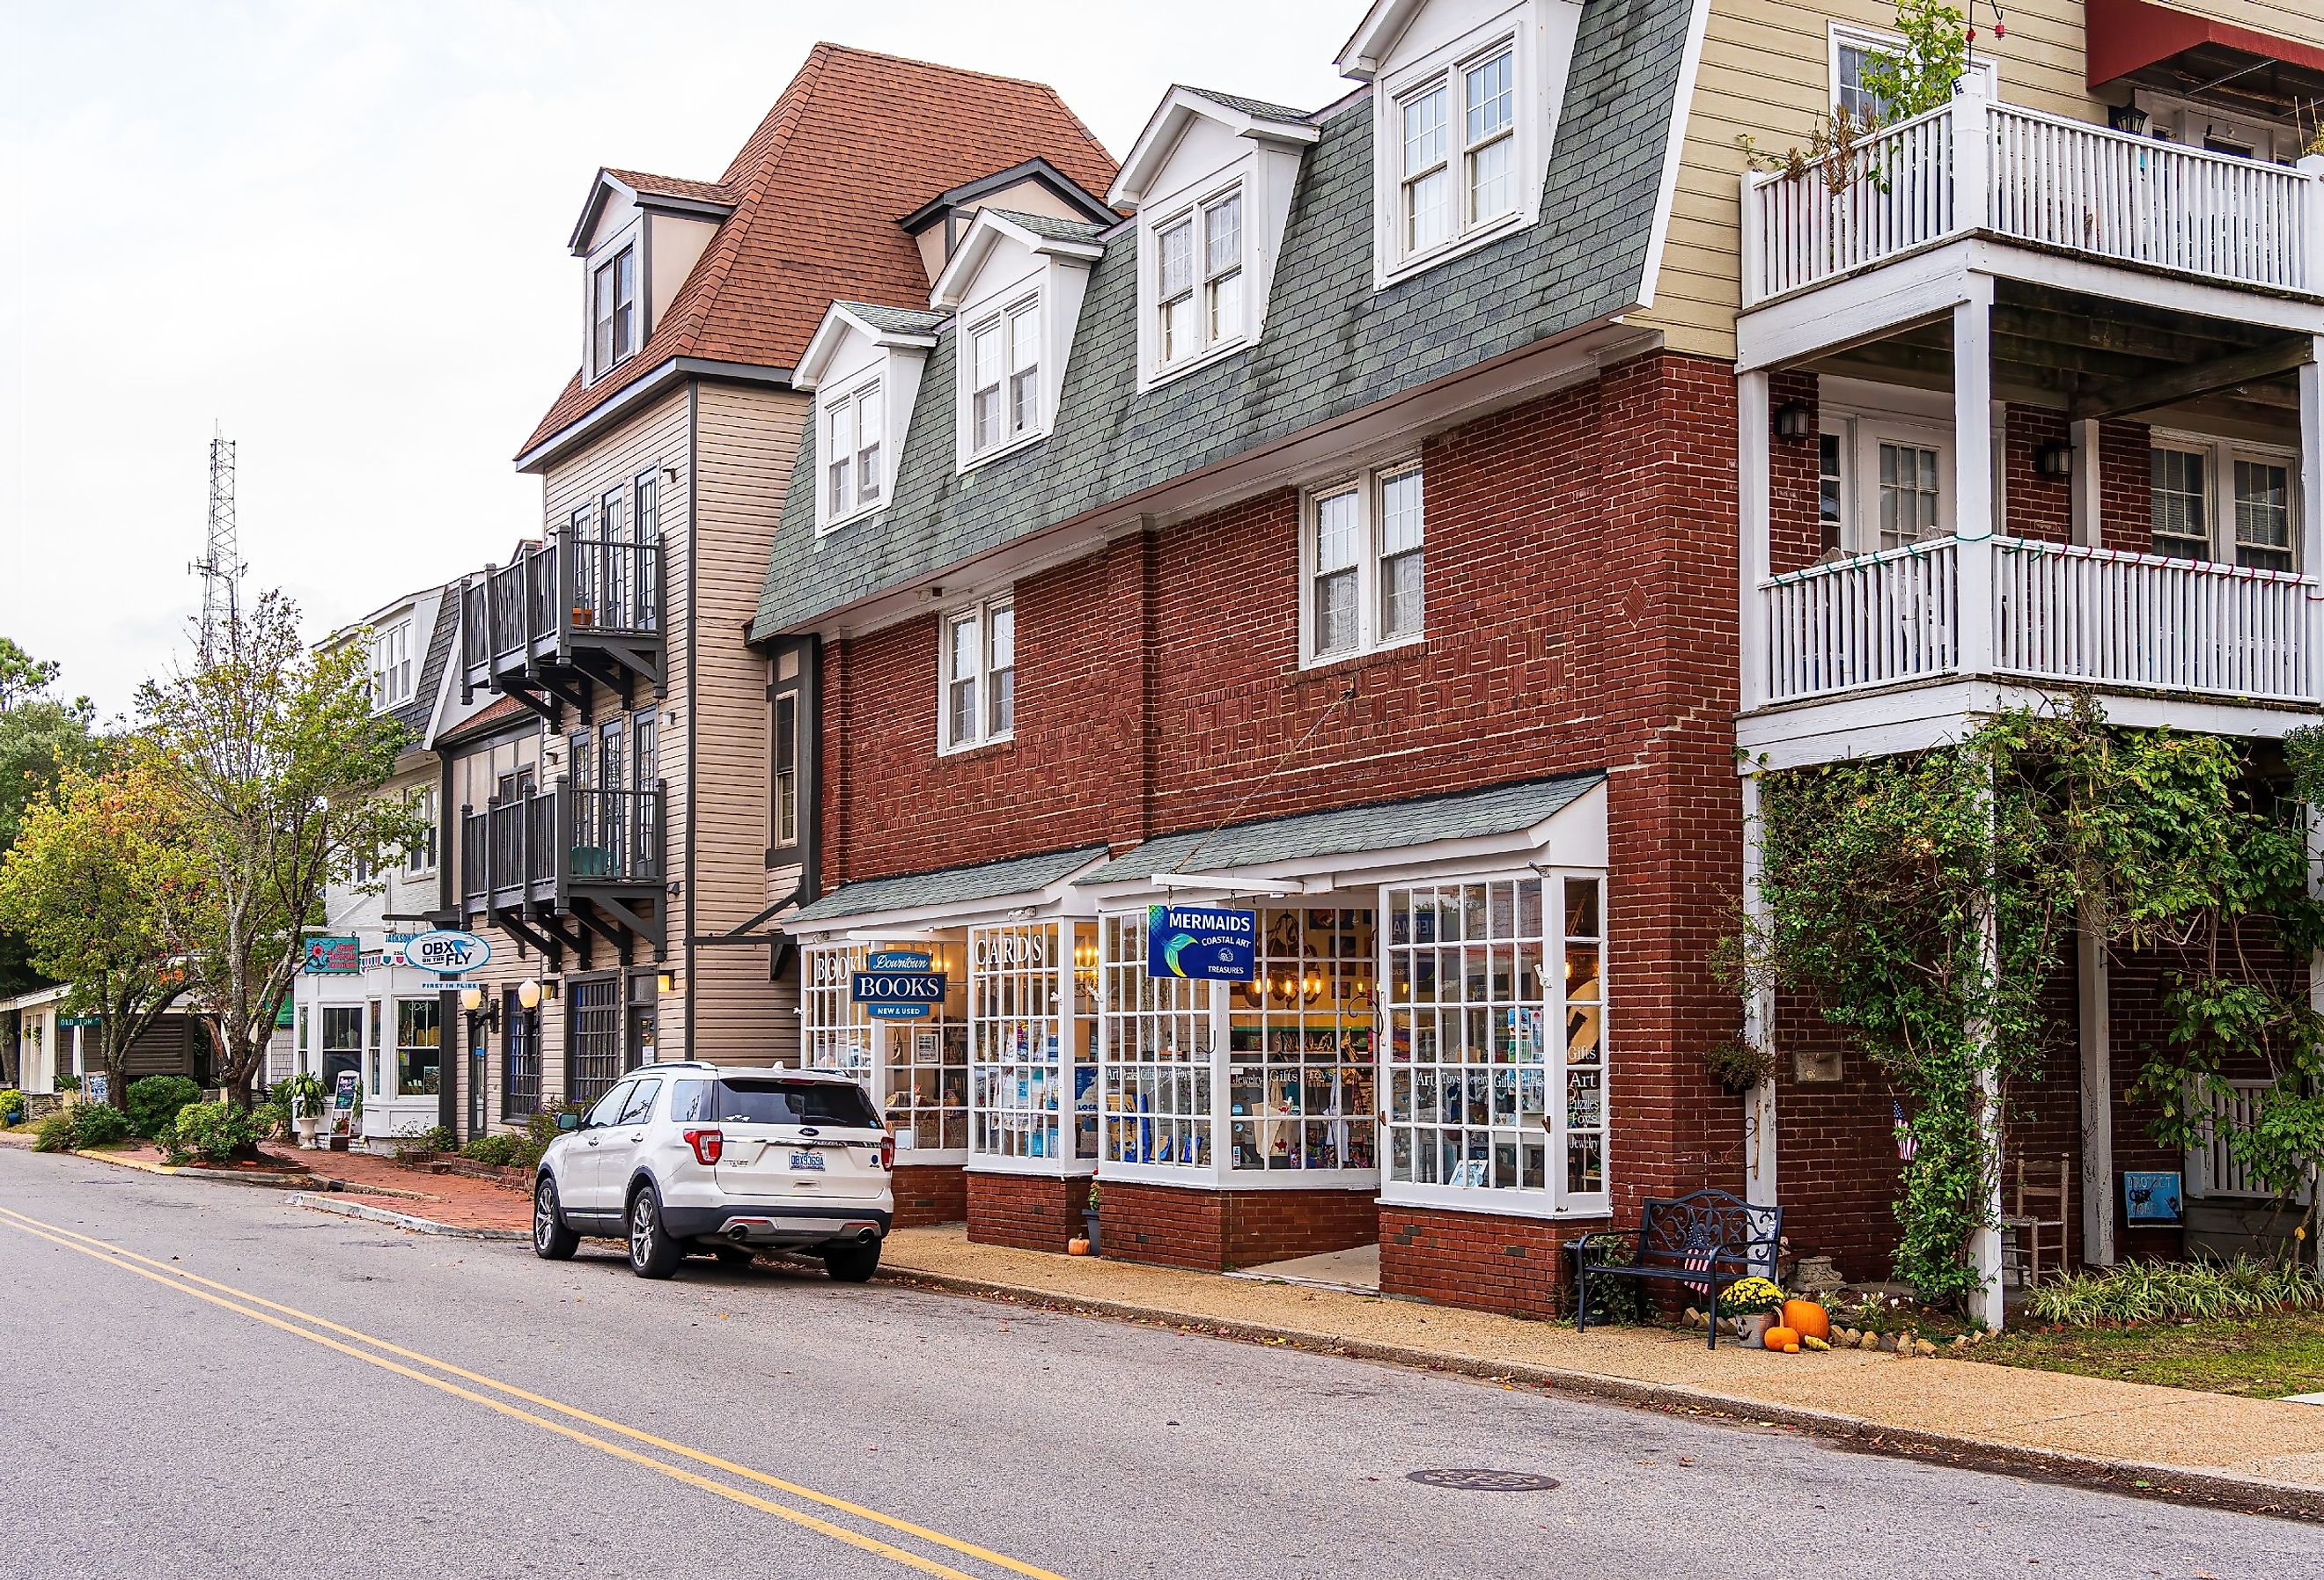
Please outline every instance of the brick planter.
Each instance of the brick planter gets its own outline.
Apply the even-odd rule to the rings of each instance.
[[[1090,1180],[1086,1176],[1069,1178],[966,1171],[965,1176],[965,1214],[969,1240],[976,1243],[1064,1254],[1069,1239],[1081,1234]]]
[[[1372,1190],[1214,1190],[1111,1180],[1104,1183],[1102,1198],[1100,1250],[1105,1257],[1202,1270],[1222,1270],[1367,1244],[1378,1237],[1379,1220]]]

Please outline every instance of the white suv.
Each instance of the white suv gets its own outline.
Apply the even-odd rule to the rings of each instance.
[[[543,1156],[536,1178],[532,1241],[538,1256],[558,1260],[572,1257],[582,1235],[626,1237],[632,1269],[641,1278],[669,1278],[690,1249],[713,1252],[727,1261],[747,1261],[754,1247],[780,1246],[816,1252],[835,1280],[861,1282],[872,1276],[892,1217],[893,1142],[863,1088],[844,1076],[825,1072],[686,1062],[650,1065],[631,1072],[584,1115],[568,1115]]]

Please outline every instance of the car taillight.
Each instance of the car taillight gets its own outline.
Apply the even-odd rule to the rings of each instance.
[[[880,1165],[882,1169],[892,1169],[896,1141],[891,1134],[882,1136],[880,1152]]]
[[[723,1132],[716,1129],[688,1129],[683,1132],[684,1138],[693,1150],[698,1161],[705,1166],[716,1165],[723,1154]]]

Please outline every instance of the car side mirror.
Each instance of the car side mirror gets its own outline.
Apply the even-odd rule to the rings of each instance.
[[[580,1113],[568,1112],[560,1113],[558,1117],[558,1128],[561,1133],[576,1132],[583,1128],[583,1117]]]

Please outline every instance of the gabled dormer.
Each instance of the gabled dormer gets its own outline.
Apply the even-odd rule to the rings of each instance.
[[[944,318],[940,313],[842,301],[832,304],[794,372],[794,387],[815,395],[816,451],[821,470],[816,480],[816,528],[819,535],[875,513],[887,504],[898,459],[902,454],[923,369]]]
[[[955,319],[958,427],[955,463],[962,471],[1047,437],[1054,419],[1090,269],[1103,254],[1101,226],[1052,217],[987,208],[978,212],[930,293],[931,308]]]
[[[1139,388],[1147,387],[1257,342],[1261,334],[1270,285],[1305,149],[1321,135],[1300,111],[1238,97],[1175,85],[1150,118],[1122,167],[1108,201],[1138,210]]]
[[[932,287],[956,252],[977,212],[986,208],[1109,226],[1120,217],[1047,160],[1037,157],[942,192],[898,222],[917,245]]]
[[[1337,59],[1343,75],[1373,84],[1375,285],[1386,287],[1536,221],[1582,7],[1574,0],[1377,0]]]
[[[715,184],[601,168],[568,244],[572,254],[584,261],[585,343],[581,374],[585,384],[596,382],[640,351],[717,229],[735,207],[724,189]]]

